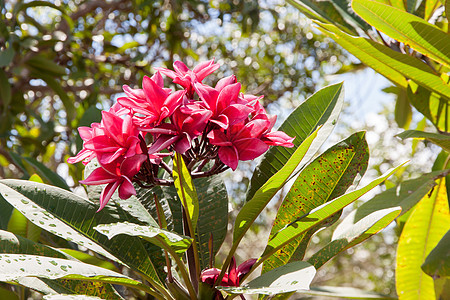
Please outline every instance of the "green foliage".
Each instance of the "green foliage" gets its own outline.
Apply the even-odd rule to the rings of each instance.
[[[330,148],[311,163],[303,169],[284,199],[279,209],[269,236],[269,240],[275,235],[284,227],[315,208],[343,194],[354,183],[353,180],[358,177],[361,178],[367,167],[369,154],[364,132],[360,132],[353,135],[347,139]],[[285,264],[292,258],[298,260],[303,259],[306,245],[314,231],[314,228],[282,248],[264,262],[263,271],[264,272]],[[331,226],[332,220],[328,220],[326,224]],[[299,245],[303,249],[298,249]]]
[[[440,179],[437,187],[418,204],[406,222],[399,240],[397,253],[396,284],[398,294],[408,298],[419,299],[433,298],[440,295],[435,295],[434,280],[422,271],[421,266],[424,262],[426,257],[450,228],[450,218],[448,198],[445,185],[445,178]]]

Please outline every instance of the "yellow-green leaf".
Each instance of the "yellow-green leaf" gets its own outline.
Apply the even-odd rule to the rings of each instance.
[[[187,168],[182,157],[180,153],[176,153],[173,160],[173,172],[174,184],[178,194],[183,206],[189,215],[187,216],[191,221],[192,225],[194,233],[195,231],[199,214],[199,207],[197,193],[188,169]]]
[[[442,178],[433,192],[422,199],[411,214],[404,227],[398,243],[396,269],[396,288],[400,299],[435,299],[435,292],[433,279],[422,271],[421,267],[426,257],[450,228],[450,217],[448,200],[444,178]]]
[[[429,23],[423,19],[414,15],[388,5],[383,4],[376,1],[368,0],[352,0],[352,6],[356,13],[372,26],[394,39],[403,43],[411,47],[415,50],[450,68],[450,44],[448,34],[441,30],[436,26]]]
[[[408,84],[407,79],[408,78],[425,87],[431,91],[438,93],[447,98],[450,93],[450,86],[439,76],[435,75],[431,69],[424,63],[418,59],[410,56],[393,50],[383,45],[366,38],[360,37],[354,37],[343,32],[333,25],[316,22],[320,26],[320,30],[332,38],[343,47],[358,58],[362,62],[390,80],[400,86],[406,88]]]

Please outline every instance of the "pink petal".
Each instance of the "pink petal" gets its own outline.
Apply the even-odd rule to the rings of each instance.
[[[220,67],[220,65],[214,63],[214,59],[212,59],[212,60],[198,64],[193,70],[197,77],[197,80],[200,82],[207,76],[214,72],[215,71]]]
[[[157,71],[151,78],[159,87],[164,88],[164,80],[161,75],[160,72]]]
[[[248,119],[250,114],[253,110],[252,108],[245,105],[237,104],[233,104],[224,109],[222,112],[222,114],[227,116],[231,125],[241,122],[247,119]]]
[[[252,160],[261,155],[269,149],[269,146],[261,140],[256,138],[249,138],[247,139],[243,139],[236,141],[233,143],[237,150],[239,154],[239,160],[245,161],[248,160]]]
[[[230,124],[228,117],[225,115],[221,114],[215,119],[210,120],[211,122],[216,124],[220,126],[220,127],[224,129],[228,129],[228,128]]]
[[[200,83],[196,83],[194,86],[197,93],[207,108],[214,112],[216,111],[216,104],[219,93],[218,91],[211,87]]]
[[[173,64],[173,66],[175,70],[178,74],[182,75],[188,72],[189,70],[189,69],[183,62],[179,61],[175,61]]]
[[[97,212],[101,211],[104,208],[111,198],[113,194],[119,185],[121,183],[118,181],[113,182],[115,183],[110,183],[103,189],[101,194],[100,197],[100,206]]]
[[[144,154],[137,154],[137,155],[124,159],[120,167],[120,171],[121,175],[125,175],[129,178],[131,178],[138,173],[143,162],[146,160],[147,156]]]
[[[128,177],[124,176],[122,176],[123,180],[120,186],[118,191],[119,193],[119,197],[122,199],[127,199],[131,197],[132,195],[136,195],[136,191],[131,181]]]
[[[83,141],[86,141],[92,139],[93,129],[89,127],[79,127],[78,130],[80,137]]]
[[[82,149],[76,156],[68,158],[67,161],[68,163],[73,164],[84,160],[89,157],[93,154],[93,151],[86,149]]]
[[[120,138],[122,137],[122,129],[123,119],[111,113],[104,111],[102,111],[102,121],[104,125],[105,130],[108,132],[108,136],[113,139],[119,144],[123,142]]]
[[[273,146],[282,146],[291,148],[295,145],[292,143],[295,138],[293,138],[289,136],[285,133],[281,131],[276,131],[263,135],[262,140],[267,144]]]
[[[173,79],[174,79],[179,76],[177,73],[169,69],[165,68],[158,67],[156,68],[155,69],[155,70]]]
[[[231,102],[236,100],[239,94],[241,88],[241,84],[240,83],[236,83],[234,84],[228,85],[221,90],[217,100],[217,112],[221,112],[229,106]]]
[[[129,98],[134,99],[140,99],[145,100],[145,95],[142,89],[133,89],[131,88],[127,85],[123,85],[123,87],[122,87],[125,93]]]
[[[232,143],[228,140],[226,136],[222,131],[218,130],[214,130],[209,133],[208,133],[207,137],[208,137],[211,144],[219,146],[232,146]]]
[[[237,82],[236,80],[236,76],[235,75],[231,75],[231,76],[226,77],[219,80],[216,85],[215,88],[217,91],[220,91],[225,87],[229,85],[233,84]]]
[[[179,153],[182,154],[183,154],[188,150],[191,148],[191,141],[189,137],[185,132],[184,134],[180,135],[178,140],[175,142],[174,146],[174,150]]]
[[[251,258],[253,259],[249,259],[242,263],[237,267],[237,271],[239,279],[241,279],[244,275],[248,273],[255,263],[256,263],[257,259]]]
[[[147,101],[155,112],[156,112],[160,111],[161,107],[162,107],[164,102],[168,95],[168,93],[159,86],[152,80],[147,76],[144,76],[143,81],[143,87],[145,94],[147,98]]]
[[[101,167],[95,169],[85,180],[81,180],[80,183],[87,185],[96,185],[107,184],[113,182],[117,180],[117,177],[111,174]]]
[[[229,147],[220,147],[218,153],[220,160],[226,165],[230,167],[233,171],[237,169],[239,157],[236,148],[232,146],[227,146]]]

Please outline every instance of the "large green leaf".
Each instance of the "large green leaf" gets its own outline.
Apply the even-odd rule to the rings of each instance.
[[[450,136],[442,134],[426,132],[414,130],[407,130],[397,135],[400,139],[413,138],[426,139],[441,147],[448,152],[450,152]]]
[[[443,79],[438,76],[424,63],[418,59],[395,51],[383,45],[366,38],[352,36],[343,32],[333,25],[320,23],[317,22],[320,30],[332,38],[343,47],[358,58],[362,62],[401,87],[407,88],[407,78],[408,78],[430,90],[446,97],[450,94],[450,87]]]
[[[354,134],[345,140],[333,146],[303,169],[286,196],[279,209],[270,234],[269,239],[273,237],[278,231],[301,216],[315,208],[336,197],[341,195],[353,184],[356,177],[361,178],[367,169],[369,154],[368,146],[365,137],[365,132],[360,132]],[[263,269],[263,273],[285,264],[289,261],[299,245],[305,237],[305,234],[298,238],[279,250],[272,256],[264,262]],[[302,259],[304,253],[297,258]]]
[[[98,224],[94,229],[105,235],[110,239],[118,235],[123,234],[131,236],[138,236],[164,249],[170,248],[177,253],[180,254],[184,253],[190,246],[192,242],[192,238],[184,236],[156,227],[147,226],[125,222],[119,223]]]
[[[423,19],[414,15],[385,4],[370,0],[352,0],[352,7],[355,12],[371,25],[388,36],[409,46],[415,50],[450,68],[450,44],[448,41],[448,34],[440,29],[436,26],[429,23]]]
[[[193,227],[188,229],[191,230],[191,234],[195,234],[198,219],[199,215],[199,205],[198,201],[197,192],[194,185],[189,171],[186,166],[182,156],[178,153],[176,153],[173,160],[173,171],[174,185],[177,191],[180,200],[185,210],[188,221],[191,225]]]
[[[152,252],[154,245],[139,238],[124,235],[111,240],[92,229],[97,225],[103,223],[112,223],[124,221],[138,221],[119,207],[107,207],[97,214],[97,206],[88,200],[67,191],[54,187],[42,184],[19,180],[2,180],[0,186],[0,194],[11,204],[23,214],[32,222],[40,227],[49,231],[54,234],[78,244],[114,260],[120,259],[120,261],[135,270],[158,282],[159,278],[156,273],[152,260],[158,255]],[[149,257],[149,251],[153,256]]]
[[[424,174],[417,178],[405,181],[401,183],[397,186],[389,189],[377,195],[370,200],[365,202],[356,210],[355,221],[359,221],[366,216],[378,210],[392,208],[399,206],[402,208],[401,215],[405,214],[417,204],[430,190],[436,186],[436,180],[445,176],[449,170],[443,170],[430,173]]]
[[[361,218],[356,219],[356,211],[352,211],[339,225],[334,231],[331,242],[313,255],[308,261],[310,263],[317,269],[339,253],[365,240],[383,229],[393,221],[401,212],[401,207],[394,207],[375,211]]]
[[[450,277],[450,229],[439,242],[435,248],[430,252],[425,261],[421,267],[423,271],[434,278],[437,277]]]
[[[226,187],[221,176],[217,175],[212,177],[202,178],[198,178],[193,180],[197,193],[199,205],[199,217],[196,230],[200,263],[201,269],[208,268],[210,254],[208,245],[211,235],[213,238],[213,258],[222,244],[227,234],[228,216],[228,197]],[[165,198],[164,200],[168,202],[172,213],[169,220],[173,220],[173,230],[181,234],[183,232],[182,225],[182,221],[181,204],[174,187],[165,188],[163,190]]]
[[[261,188],[257,190],[252,199],[245,204],[239,212],[236,218],[233,234],[233,245],[235,245],[239,242],[255,220],[273,197],[282,188],[296,168],[299,165],[318,133],[319,129],[318,129],[306,139],[303,142],[292,155],[285,165],[264,184]]]
[[[49,294],[64,293],[68,294],[77,293],[98,296],[110,299],[120,299],[120,297],[111,285],[98,282],[91,282],[75,280],[65,280],[61,279],[53,280],[48,280],[36,278],[22,278],[15,281],[19,284],[38,291],[44,294]],[[74,259],[71,256],[57,249],[34,242],[30,240],[6,231],[0,231],[0,253],[21,254],[26,254],[43,256],[66,259]]]
[[[238,287],[218,287],[218,289],[224,291],[235,294],[239,294],[243,293],[248,294],[263,294],[270,295],[290,292],[300,290],[308,290],[309,286],[315,275],[316,271],[309,263],[301,261],[297,261],[285,265],[272,270],[254,279],[244,286]]]
[[[368,29],[368,25],[357,16],[346,8],[348,5],[347,1],[321,1],[299,0],[288,0],[287,2],[295,7],[308,17],[323,22],[332,23],[348,33],[357,33],[357,28]]]
[[[448,132],[450,131],[450,103],[449,99],[450,95],[444,97],[438,94],[434,93],[427,89],[408,80],[407,96],[413,106],[429,120],[435,125],[438,130]]]
[[[263,157],[261,162],[254,172],[246,196],[246,201],[249,201],[260,187],[273,175],[285,165],[288,160],[300,144],[320,126],[323,126],[317,138],[311,146],[311,150],[307,153],[306,157],[312,157],[320,147],[331,132],[335,125],[343,104],[343,84],[339,83],[321,89],[310,97],[291,113],[284,123],[280,126],[279,130],[284,132],[290,136],[295,137],[293,148],[279,147],[272,147]]]
[[[15,254],[0,254],[0,281],[6,282],[13,281],[26,277],[36,277],[50,279],[57,279],[61,278],[102,282],[129,286],[137,289],[155,294],[154,292],[143,284],[122,274],[81,262],[57,258],[33,255]]]
[[[450,228],[450,217],[448,200],[444,178],[442,178],[437,187],[420,201],[408,219],[404,227],[398,243],[396,266],[396,286],[398,295],[406,299],[435,299],[435,293],[433,279],[422,271],[421,266],[432,249],[437,245],[439,241]]]
[[[341,196],[316,208],[292,222],[276,233],[269,241],[262,255],[261,262],[283,247],[303,234],[312,227],[322,222],[348,205],[354,202],[360,197],[381,183],[398,170],[403,165],[401,165],[396,168],[387,172],[387,173],[363,187]]]

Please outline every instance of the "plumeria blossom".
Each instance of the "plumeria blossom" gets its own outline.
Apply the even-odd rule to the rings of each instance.
[[[212,114],[210,121],[217,124],[224,129],[227,129],[229,125],[235,124],[247,119],[249,115],[254,110],[249,106],[244,104],[238,103],[238,98],[241,88],[241,84],[235,82],[235,78],[234,75],[223,79],[218,82],[215,88],[214,88],[198,83],[195,86],[200,98],[207,109],[211,110]]]
[[[130,115],[127,115],[123,118],[112,113],[104,111],[102,113],[102,119],[103,131],[93,131],[93,133],[97,133],[89,141],[85,142],[84,147],[89,150],[95,153],[100,163],[105,164],[109,164],[121,157],[127,158],[142,153],[139,143],[140,143],[138,136],[140,134],[138,129],[133,123]]]
[[[134,89],[126,85],[122,86],[126,96],[118,98],[117,102],[107,111],[102,111],[102,119],[100,123],[94,123],[89,127],[80,127],[78,131],[83,141],[83,148],[76,156],[69,158],[68,163],[82,162],[86,164],[96,157],[101,166],[94,170],[90,176],[81,182],[88,185],[106,184],[101,196],[100,209],[109,201],[114,191],[118,190],[120,198],[125,199],[136,193],[135,185],[145,188],[157,185],[173,185],[171,165],[166,157],[173,157],[175,152],[182,155],[187,167],[193,178],[210,176],[224,171],[230,167],[233,171],[237,168],[239,161],[253,160],[265,152],[272,146],[294,147],[293,138],[280,131],[272,131],[277,116],[269,116],[260,102],[262,96],[243,94],[241,85],[233,75],[220,79],[213,87],[203,83],[204,79],[218,69],[219,65],[211,60],[199,64],[192,71],[181,61],[174,62],[174,71],[163,68],[157,68],[157,72],[151,77],[143,76],[142,89]],[[182,89],[173,90],[164,86],[163,75],[170,77],[174,83],[181,85]],[[238,282],[231,268],[228,277],[230,285]]]
[[[175,110],[181,103],[185,91],[177,91],[173,92],[169,89],[163,87],[163,80],[158,71],[152,78],[144,75],[143,82],[143,89],[132,89],[127,86],[122,87],[127,96],[118,98],[118,103],[127,108],[134,114],[135,123],[139,126],[144,128],[161,124],[164,119],[172,115]]]
[[[120,162],[117,161],[113,163],[104,165],[96,169],[84,180],[80,181],[82,183],[88,185],[96,185],[107,184],[103,190],[100,197],[100,207],[98,211],[104,208],[114,193],[118,188],[118,194],[121,199],[127,199],[131,196],[137,194],[131,180],[139,172],[141,165],[147,158],[145,154],[138,154],[131,157],[125,158]]]
[[[243,276],[247,274],[253,266],[256,263],[257,259],[250,259],[246,261],[241,264],[236,268],[236,261],[234,257],[232,257],[228,271],[224,276],[221,281],[218,285],[221,286],[230,286],[239,287]],[[211,268],[209,269],[203,270],[200,276],[200,280],[208,285],[213,286],[217,280],[221,270],[216,268]],[[241,294],[241,298],[246,299],[242,296]],[[217,293],[221,293],[218,290]]]
[[[173,65],[175,72],[169,69],[163,68],[156,68],[156,70],[169,77],[173,79],[173,82],[180,85],[185,88],[186,92],[188,96],[192,97],[194,91],[194,87],[195,83],[200,82],[206,77],[211,74],[218,69],[221,65],[214,63],[214,59],[206,62],[201,63],[195,67],[191,71],[182,61],[175,61]]]
[[[235,125],[225,132],[221,130],[213,130],[208,135],[211,144],[219,146],[218,154],[221,161],[233,170],[237,169],[238,161],[240,160],[245,161],[254,159],[268,150],[269,146],[259,138],[264,130],[267,126],[266,121],[259,119],[257,120],[252,120],[246,124]]]

